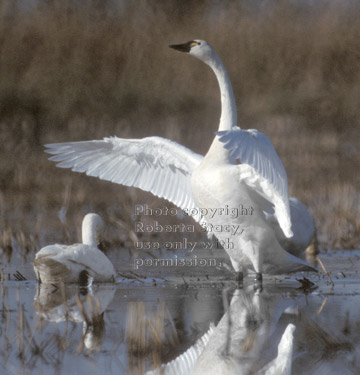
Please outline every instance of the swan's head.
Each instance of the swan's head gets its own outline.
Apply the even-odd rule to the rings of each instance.
[[[179,51],[188,53],[193,56],[199,59],[208,64],[210,64],[217,59],[217,54],[210,44],[203,40],[196,39],[188,42],[187,43],[175,45],[170,45],[169,47]]]
[[[98,246],[103,238],[104,233],[105,229],[105,225],[102,219],[99,215],[92,213],[88,213],[84,218],[82,224],[82,237],[83,243],[93,246]]]
[[[105,328],[104,313],[93,316],[89,322],[84,321],[83,327],[84,337],[83,341],[86,348],[91,351],[97,351],[101,346],[104,340]]]

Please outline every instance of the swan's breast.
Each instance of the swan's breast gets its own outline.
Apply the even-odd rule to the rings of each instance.
[[[245,185],[239,180],[236,166],[229,164],[215,164],[203,162],[194,170],[191,181],[192,191],[194,200],[198,207],[215,207],[220,205],[229,204],[232,206],[251,202]]]

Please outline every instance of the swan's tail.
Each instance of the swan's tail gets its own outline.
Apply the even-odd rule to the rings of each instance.
[[[280,261],[276,263],[276,259],[270,263],[264,264],[264,273],[271,274],[280,274],[300,272],[317,272],[319,271],[308,263],[308,262],[290,254],[283,250],[282,249],[281,259],[277,259]],[[281,257],[276,257],[279,258]]]

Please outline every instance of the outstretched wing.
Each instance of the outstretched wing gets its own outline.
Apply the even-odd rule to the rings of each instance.
[[[103,140],[51,144],[45,145],[47,153],[53,154],[50,160],[58,162],[57,167],[70,168],[74,171],[80,172],[119,184],[136,187],[162,198],[166,199],[182,209],[186,209],[190,212],[195,212],[199,210],[191,210],[196,207],[192,197],[190,179],[192,172],[201,161],[203,157],[197,154],[173,141],[159,137],[151,137],[140,139],[123,139],[115,137],[110,137]],[[198,213],[193,218],[199,222],[201,218]]]
[[[287,175],[283,165],[268,137],[267,137],[260,132],[254,129],[244,130],[237,127],[229,131],[220,131],[216,133],[226,149],[230,151],[230,157],[234,160],[239,159],[241,163],[249,165],[255,172],[247,182],[245,177],[245,182],[249,184],[257,193],[264,197],[274,205],[275,214],[284,233],[288,237],[292,236],[290,212],[289,208],[288,187]]]

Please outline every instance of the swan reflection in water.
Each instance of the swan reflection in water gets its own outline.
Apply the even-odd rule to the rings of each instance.
[[[254,375],[327,374],[335,374],[340,373],[332,370],[342,363],[342,374],[352,374],[359,364],[355,348],[350,336],[331,333],[334,329],[339,327],[339,322],[330,327],[327,320],[322,321],[320,316],[315,312],[319,305],[313,297],[300,293],[296,289],[272,287],[257,289],[253,287],[245,289],[236,289],[224,315],[216,326],[211,325],[209,329],[195,344],[182,354],[170,362],[157,367],[151,371],[146,372],[146,375],[206,375],[219,374],[224,375],[241,374]]]
[[[218,324],[195,365],[194,374],[214,374],[218,373],[225,374],[247,374],[252,373],[269,375],[279,373],[285,375],[291,373],[291,365],[294,325],[290,323],[280,324],[279,319],[284,315],[292,315],[297,312],[296,303],[293,299],[285,299],[280,295],[273,295],[265,290],[249,288],[248,290],[236,290],[233,296],[228,310]]]
[[[284,315],[292,316],[297,313],[296,300],[268,293],[266,289],[257,289],[252,286],[247,289],[236,289],[227,310],[216,327],[212,324],[208,331],[190,348],[184,353],[172,361],[152,371],[145,373],[149,375],[172,374],[192,374],[196,375],[209,374],[262,374],[267,375],[280,373],[284,375],[291,374],[293,335],[296,326],[291,323],[291,318],[280,324],[279,320]],[[224,296],[229,292],[224,289]]]
[[[37,315],[47,321],[58,323],[70,321],[76,323],[83,323],[82,338],[79,348],[80,352],[84,347],[91,351],[98,351],[103,343],[105,331],[104,313],[110,303],[113,299],[115,292],[115,287],[111,285],[98,286],[95,288],[84,288],[76,286],[67,286],[63,284],[39,284],[34,299],[34,307]]]

